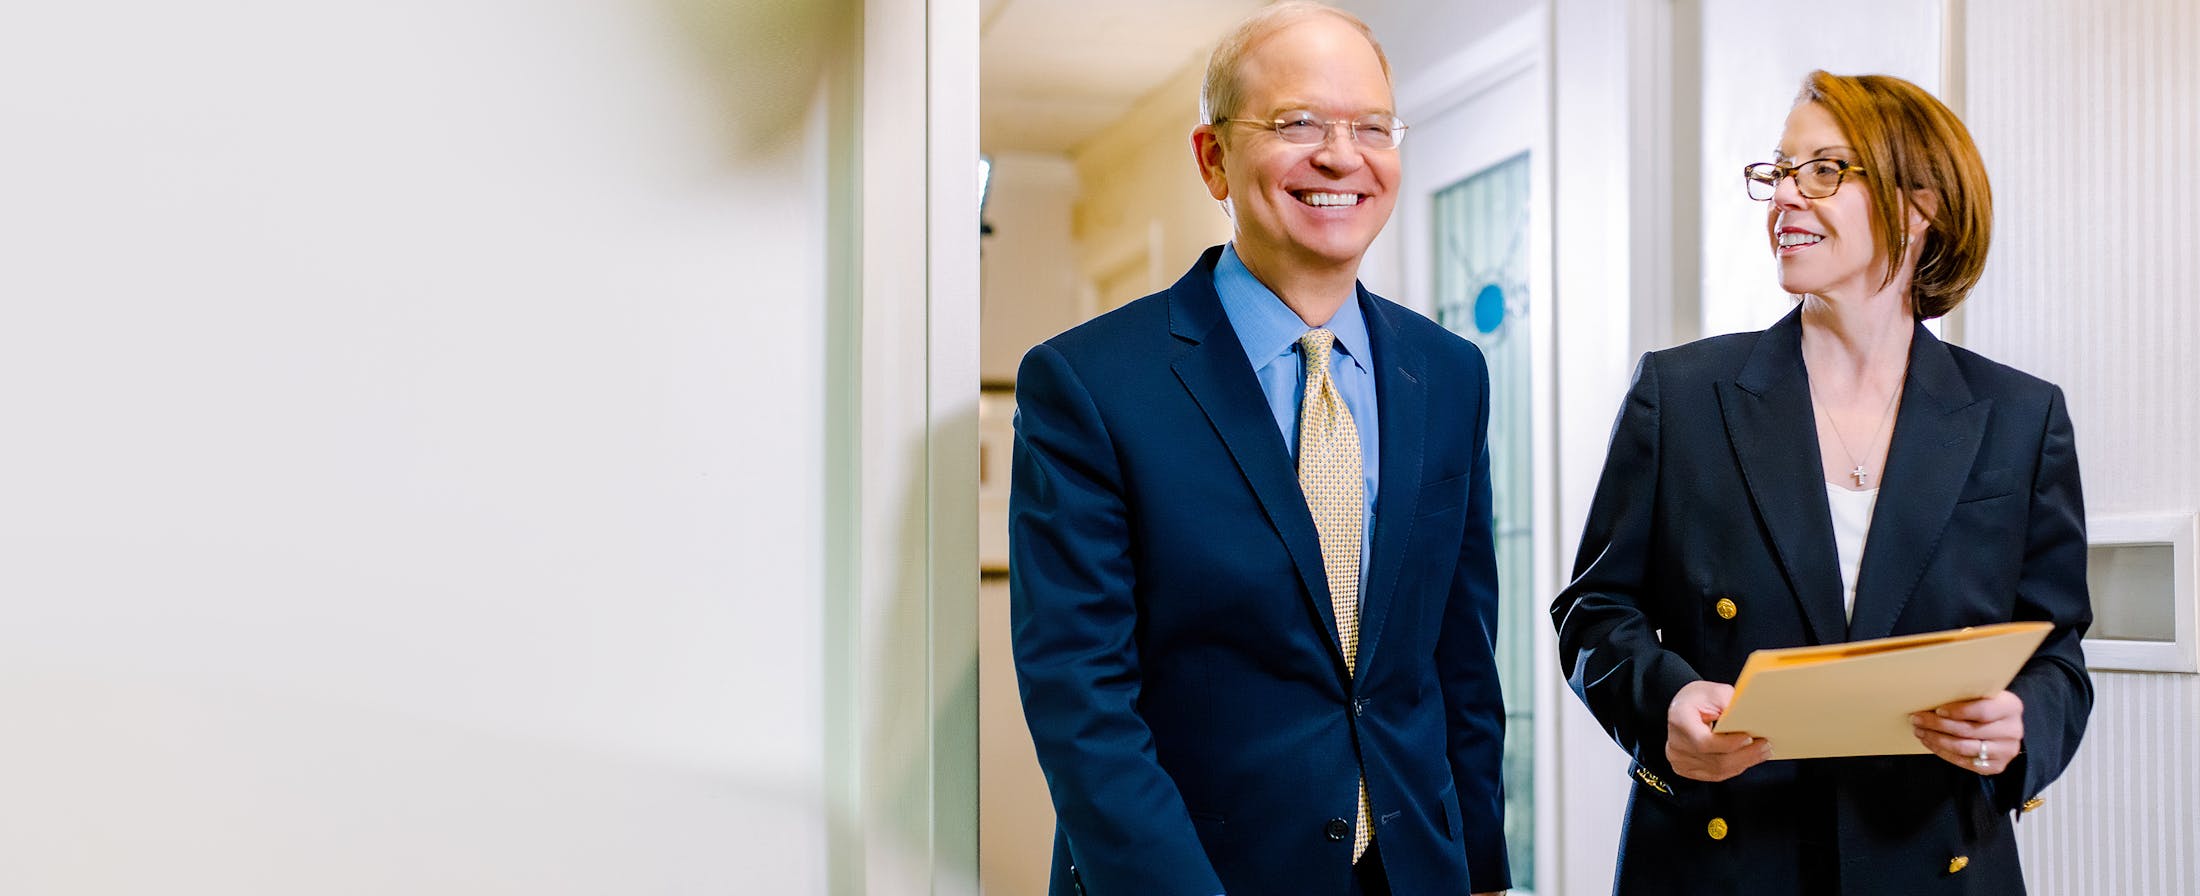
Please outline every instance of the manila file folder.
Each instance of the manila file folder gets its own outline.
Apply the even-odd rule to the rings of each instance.
[[[2005,688],[2053,627],[2047,622],[2015,622],[1855,642],[1753,651],[1739,676],[1727,711],[1713,729],[1719,733],[1742,732],[1770,740],[1774,759],[1929,753],[1915,736],[1908,715],[1950,703],[1987,696]]]

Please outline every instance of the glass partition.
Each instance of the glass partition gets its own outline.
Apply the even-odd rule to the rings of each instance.
[[[1490,443],[1500,603],[1497,656],[1507,717],[1504,780],[1506,788],[1505,828],[1515,886],[1523,891],[1535,889],[1535,636],[1543,614],[1534,590],[1534,494],[1531,403],[1532,351],[1529,314],[1528,271],[1530,156],[1523,152],[1469,176],[1435,194],[1433,215],[1434,301],[1437,322],[1480,346],[1489,362],[1492,393]]]

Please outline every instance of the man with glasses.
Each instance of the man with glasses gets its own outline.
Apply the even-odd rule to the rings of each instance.
[[[1058,816],[1052,893],[1100,896],[1459,894],[1507,889],[1500,775],[1503,711],[1494,659],[1497,593],[1487,446],[1488,368],[1473,345],[1357,285],[1358,264],[1394,207],[1404,124],[1395,117],[1387,63],[1364,23],[1324,5],[1293,2],[1262,8],[1222,41],[1211,57],[1191,147],[1206,186],[1234,221],[1234,241],[1207,251],[1177,284],[1036,346],[1022,362],[1010,521],[1013,637],[1024,708]]]

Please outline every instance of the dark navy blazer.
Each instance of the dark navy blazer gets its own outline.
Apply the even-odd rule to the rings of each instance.
[[[1488,370],[1478,349],[1417,314],[1360,289],[1376,374],[1382,471],[1363,604],[1357,678],[1347,673],[1339,647],[1316,532],[1282,436],[1211,284],[1218,246],[1170,289],[1139,300],[1034,347],[1020,368],[1010,528],[1013,644],[1024,710],[1058,815],[1052,893],[1121,896],[1293,896],[1347,892],[1357,779],[1364,768],[1381,860],[1398,894],[1461,894],[1507,887],[1500,776],[1503,713],[1493,653],[1497,600],[1487,445]]]
[[[1852,619],[1844,619],[1842,587],[1800,337],[1799,311],[1763,332],[1721,336],[1644,356],[1618,419],[1570,584],[1552,604],[1562,663],[1574,690],[1636,765],[1618,872],[1620,894],[1905,893],[2022,893],[2011,817],[2062,772],[2078,745],[2093,699],[2079,641],[2091,621],[2082,499],[2071,426],[2059,388],[1915,330],[1901,404],[1859,575]],[[1666,711],[1679,688],[1698,678],[1732,683],[1751,650],[1875,638],[2016,620],[2045,620],[2055,626],[2009,688],[2025,703],[2023,753],[2003,773],[1987,779],[1931,755],[1767,762],[1717,785],[1679,778],[1665,759]],[[1721,598],[1734,602],[1731,619],[1715,611]],[[1723,820],[1724,838],[1711,837],[1712,818]]]

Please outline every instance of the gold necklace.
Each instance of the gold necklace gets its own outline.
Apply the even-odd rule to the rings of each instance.
[[[1857,489],[1864,489],[1869,475],[1846,441],[1829,409],[1824,411],[1828,426],[1836,436],[1837,441],[1852,465],[1849,475],[1855,480]],[[1867,446],[1875,445],[1891,419],[1892,411],[1906,381],[1906,370],[1903,380],[1892,390],[1878,427],[1873,431],[1872,440]],[[1809,379],[1806,372],[1806,380],[1814,402],[1814,410],[1822,404],[1815,387],[1815,381]]]

